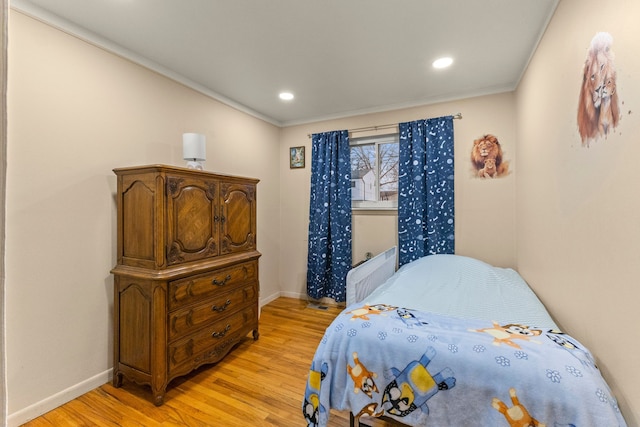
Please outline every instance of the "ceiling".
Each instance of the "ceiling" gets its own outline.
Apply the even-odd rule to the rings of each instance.
[[[153,69],[241,110],[279,126],[284,126],[510,91],[515,89],[557,5],[558,0],[175,0],[11,0],[11,7]],[[444,55],[454,57],[453,66],[437,71],[430,63]],[[286,90],[296,95],[292,101],[281,101],[277,95]]]

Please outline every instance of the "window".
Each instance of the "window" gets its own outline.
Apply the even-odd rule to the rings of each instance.
[[[356,139],[352,139],[350,144],[352,203],[352,209],[396,209],[398,197],[398,167],[399,153],[398,134],[391,135]]]

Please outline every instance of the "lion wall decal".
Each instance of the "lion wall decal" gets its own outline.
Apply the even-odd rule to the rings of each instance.
[[[600,137],[606,137],[608,133],[617,127],[620,119],[620,112],[614,63],[614,55],[612,49],[613,38],[609,33],[601,32],[594,36],[589,47],[583,69],[583,75],[578,104],[577,123],[583,146],[589,146],[590,142]]]
[[[482,178],[493,178],[508,174],[508,162],[503,159],[503,151],[497,137],[491,134],[486,134],[474,141],[471,153],[471,162],[476,176]]]

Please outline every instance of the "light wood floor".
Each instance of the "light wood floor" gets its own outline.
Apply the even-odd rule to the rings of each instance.
[[[260,320],[260,338],[256,342],[249,336],[220,363],[203,367],[187,376],[176,379],[169,384],[164,406],[154,407],[149,387],[137,385],[126,380],[121,388],[115,388],[108,383],[26,424],[30,427],[55,426],[206,426],[243,427],[252,426],[297,427],[305,425],[301,410],[307,375],[315,349],[326,328],[341,309],[330,306],[326,311],[307,307],[306,301],[280,297],[262,308]],[[349,426],[348,412],[332,412],[330,427]]]

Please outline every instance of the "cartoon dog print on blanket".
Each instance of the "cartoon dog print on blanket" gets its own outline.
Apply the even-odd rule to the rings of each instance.
[[[530,339],[536,336],[539,336],[542,332],[541,330],[531,329],[527,326],[516,324],[509,324],[502,326],[495,322],[493,322],[493,327],[480,329],[471,329],[468,331],[486,333],[494,338],[492,344],[498,346],[505,344],[518,349],[522,348],[516,343],[512,341],[516,339],[539,343]]]
[[[321,382],[326,376],[328,371],[328,367],[327,363],[323,363],[321,369],[317,371],[313,369],[313,364],[309,374],[309,379],[305,393],[303,408],[303,414],[308,426],[313,427],[318,426],[320,413],[324,413],[326,410],[320,403],[319,393],[320,393]]]
[[[366,304],[362,306],[346,313],[348,314],[352,314],[351,320],[361,319],[362,320],[370,320],[369,315],[379,315],[387,311],[393,311],[398,307],[389,306],[385,304],[380,304],[372,305]]]
[[[370,417],[374,418],[381,417],[384,413],[384,411],[375,412],[378,405],[377,403],[370,403],[361,409],[358,414],[355,415],[355,418],[359,420],[360,418],[365,417]]]
[[[502,414],[503,414],[510,427],[546,427],[546,424],[541,423],[532,417],[524,406],[520,404],[514,388],[510,388],[509,392],[513,406],[509,407],[498,398],[493,398],[492,402],[492,406]]]
[[[456,382],[453,371],[448,367],[433,375],[427,370],[427,366],[436,354],[434,347],[429,347],[419,361],[412,361],[401,371],[395,368],[390,368],[394,378],[385,389],[382,401],[382,408],[390,414],[403,417],[420,408],[424,414],[428,415],[429,409],[426,402],[441,390],[447,390],[453,388]]]
[[[545,335],[561,348],[570,353],[574,357],[579,360],[582,365],[595,369],[597,369],[595,361],[590,353],[579,346],[568,337],[568,336],[561,332],[556,330],[551,330]]]
[[[348,373],[354,382],[354,393],[358,393],[361,389],[367,396],[371,398],[374,392],[379,392],[374,380],[378,375],[374,372],[368,371],[366,367],[359,360],[357,352],[352,353],[355,365],[353,368],[347,363],[347,369]]]
[[[427,322],[423,322],[418,319],[410,310],[403,308],[398,308],[396,311],[399,317],[404,323],[407,328],[412,328],[415,326],[420,326],[428,324]]]

